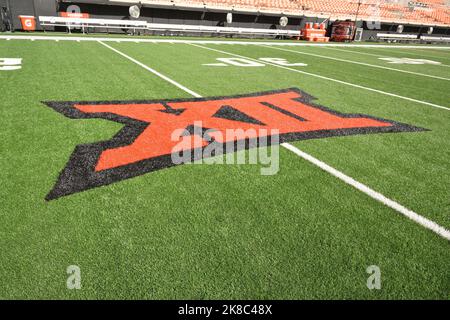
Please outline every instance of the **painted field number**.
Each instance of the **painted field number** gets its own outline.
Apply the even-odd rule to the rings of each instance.
[[[219,58],[215,59],[220,63],[202,64],[205,66],[226,67],[228,66],[247,67],[264,67],[266,64],[256,61],[243,58]],[[265,62],[282,66],[307,66],[307,64],[298,62],[296,63],[291,63],[283,58],[264,57],[257,60]]]
[[[264,66],[264,64],[250,60],[242,58],[217,58],[216,60],[224,63],[230,65],[242,67],[259,67]]]
[[[15,70],[21,69],[22,58],[0,58],[0,71],[4,71]]]
[[[388,63],[393,64],[405,64],[420,65],[427,64],[434,65],[438,65],[442,64],[439,62],[425,59],[421,59],[401,58],[391,57],[387,57],[385,58],[378,58],[381,60],[387,61]]]
[[[0,71],[18,70],[22,68],[21,63],[22,65],[22,59],[16,58],[0,58]]]
[[[291,63],[286,60],[287,59],[281,58],[259,58],[259,60],[275,64],[283,66],[307,66],[307,64],[303,63]]]

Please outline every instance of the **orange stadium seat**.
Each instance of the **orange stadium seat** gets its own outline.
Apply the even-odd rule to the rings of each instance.
[[[185,0],[173,0],[171,3],[201,6],[206,5],[220,7],[270,11],[289,13],[304,13],[319,14],[325,16],[342,17],[354,16],[358,10],[358,4],[359,0]],[[445,0],[424,0],[412,1],[412,6],[408,7],[397,1],[365,0],[360,0],[358,16],[362,19],[378,19],[382,21],[397,21],[407,23],[432,24],[450,24],[450,8],[445,4]]]

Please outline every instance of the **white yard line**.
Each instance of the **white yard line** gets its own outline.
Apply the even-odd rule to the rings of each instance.
[[[425,105],[445,110],[450,111],[450,108],[432,103],[403,96],[380,90],[355,84],[324,76],[284,66],[277,64],[272,63],[265,61],[254,59],[253,58],[232,53],[225,51],[207,47],[196,44],[190,44],[190,45],[201,48],[233,56],[250,60],[280,68],[294,72],[303,74],[326,80],[331,81],[342,84],[369,91],[374,92],[393,97]]]
[[[398,203],[390,199],[348,176],[343,173],[319,160],[288,143],[283,143],[280,145],[323,170],[342,180],[346,183],[361,191],[370,197],[378,201],[402,214],[422,226],[434,232],[444,238],[450,241],[450,232],[443,227],[432,221],[410,210]],[[114,48],[99,41],[101,44],[127,59],[147,70],[166,81],[172,84],[195,97],[202,97],[201,95],[189,89],[172,79],[149,67],[124,53]]]
[[[315,57],[337,61],[347,63],[360,65],[368,67],[377,68],[386,70],[399,72],[409,74],[426,77],[434,78],[436,79],[450,81],[450,78],[448,78],[437,76],[425,74],[417,72],[410,71],[399,69],[383,66],[366,63],[360,62],[344,59],[327,56],[299,51],[276,47],[262,45],[262,46],[270,49],[277,50],[294,53],[302,55],[306,55]]]
[[[327,43],[306,42],[300,41],[246,41],[232,40],[228,41],[222,40],[193,40],[171,39],[144,38],[106,37],[95,37],[83,36],[79,37],[75,36],[40,36],[32,35],[28,36],[6,35],[0,35],[0,40],[25,40],[68,41],[88,41],[117,42],[152,43],[192,44],[190,43],[209,44],[228,44],[232,45],[236,44],[245,45],[258,45],[281,46],[310,46],[315,47],[328,46],[332,47],[377,48],[403,49],[407,48],[426,49],[450,50],[450,46],[426,46],[396,45],[381,45],[359,44]]]
[[[424,217],[396,202],[386,197],[380,193],[361,183],[348,176],[323,162],[304,152],[289,143],[283,143],[280,145],[289,150],[305,160],[313,164],[332,175],[350,185],[374,199],[395,210],[420,225],[434,232],[444,238],[450,241],[450,231],[439,225],[433,221]]]
[[[103,43],[102,41],[98,41],[98,44],[99,43],[115,52],[125,58],[142,67],[143,68],[168,82],[179,88],[195,97],[201,97],[200,95],[177,82],[173,80],[153,69],[147,66],[131,57],[112,47],[107,44]]]

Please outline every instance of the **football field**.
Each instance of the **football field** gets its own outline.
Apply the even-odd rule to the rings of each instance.
[[[216,41],[176,38],[103,38],[19,39],[13,36],[0,38],[1,187],[0,240],[0,298],[29,299],[450,299],[450,47],[385,45],[347,45],[305,46],[300,42]],[[248,127],[280,129],[280,145],[258,148],[276,150],[276,170],[271,174],[261,174],[269,163],[173,164],[167,149],[173,129],[182,129],[180,122],[194,128],[198,119],[207,129]],[[81,273],[81,289],[69,289],[67,283],[74,265]],[[379,273],[379,287],[369,289],[368,283],[375,268]],[[231,154],[249,156],[252,148]]]

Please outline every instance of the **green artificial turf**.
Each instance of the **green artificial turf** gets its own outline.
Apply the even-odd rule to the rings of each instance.
[[[22,70],[0,72],[1,157],[0,272],[0,298],[108,299],[219,299],[450,299],[450,257],[449,242],[284,149],[280,148],[280,173],[262,177],[259,165],[184,165],[158,171],[47,202],[43,199],[52,187],[76,145],[110,139],[122,128],[118,123],[99,119],[77,120],[67,118],[44,105],[41,101],[122,100],[189,98],[190,95],[96,42],[71,42],[0,40],[0,57],[23,58]],[[108,43],[113,47],[204,96],[221,96],[297,87],[316,97],[316,102],[340,112],[366,114],[425,128],[431,131],[363,135],[292,142],[295,146],[414,211],[450,229],[450,111],[365,90],[272,66],[248,68],[203,66],[229,55],[186,44]],[[211,48],[252,58],[277,57],[309,65],[292,68],[448,107],[450,99],[449,81],[359,65],[253,45],[206,45]],[[449,66],[392,65],[360,52],[392,57],[424,58],[450,64],[450,50],[347,48],[354,53],[329,49],[292,47],[292,51],[305,52],[450,78]],[[66,267],[78,264],[82,274],[82,290],[66,289]],[[366,267],[379,265],[382,276],[382,290],[368,290]]]

